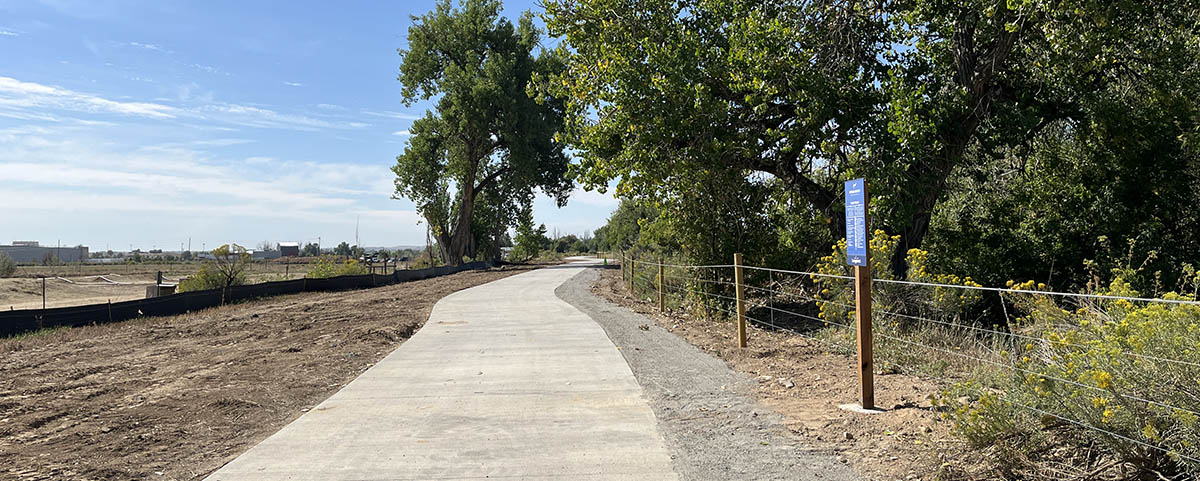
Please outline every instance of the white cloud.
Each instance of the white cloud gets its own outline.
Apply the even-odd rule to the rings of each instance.
[[[155,44],[135,42],[129,42],[128,44],[131,46],[140,48],[148,50],[156,51],[162,53],[172,53],[172,52],[160,46]]]
[[[299,82],[294,82],[286,81],[282,83],[287,86],[296,87],[300,87],[304,86],[304,84]]]
[[[393,135],[398,136],[410,136],[412,135],[410,131],[408,130],[402,130],[394,132],[393,131]]]
[[[268,128],[287,128],[301,130],[334,129],[357,129],[370,126],[370,124],[358,122],[327,120],[294,114],[281,113],[270,109],[236,104],[214,104],[201,107],[196,111],[205,116],[210,116],[215,119],[241,126]]]
[[[116,101],[97,96],[56,87],[29,82],[24,82],[8,77],[0,77],[0,108],[7,108],[11,110],[38,109],[51,108],[87,112],[103,112],[154,118],[174,118],[178,112],[175,108],[166,105],[142,102],[128,102]]]
[[[16,111],[4,111],[2,105],[0,105],[0,117],[10,118],[20,120],[31,120],[51,122],[58,122],[62,119],[51,115]]]
[[[372,116],[408,120],[415,120],[421,118],[421,116],[414,114],[390,111],[375,111],[363,110],[361,113]]]
[[[346,108],[339,105],[331,104],[321,103],[316,105],[317,108],[334,111],[346,111]]]
[[[11,30],[0,28],[0,36],[18,37],[22,35],[21,34],[17,32]]]
[[[352,198],[325,193],[329,187],[340,186],[337,176],[311,180],[299,175],[285,183],[264,168],[273,167],[272,159],[249,159],[239,162],[214,158],[203,152],[169,145],[146,147],[132,151],[114,150],[104,146],[54,135],[48,138],[35,134],[29,135],[0,136],[0,176],[16,188],[28,186],[50,190],[81,191],[92,193],[111,191],[141,199],[146,204],[183,205],[195,204],[242,205],[263,208],[263,212],[289,211],[316,214],[326,210],[334,211],[352,206],[355,202]],[[37,196],[27,197],[27,208],[36,208]],[[20,200],[6,192],[3,196],[11,204]],[[101,210],[107,207],[102,204],[78,204]]]
[[[425,232],[410,204],[387,201],[394,187],[387,163],[364,164],[290,161],[273,158],[221,158],[177,144],[158,145],[130,150],[74,135],[65,127],[28,126],[0,129],[0,178],[5,178],[6,188],[0,195],[0,210],[13,214],[9,225],[36,237],[45,231],[95,245],[119,241],[137,244],[148,239],[159,239],[158,244],[181,242],[195,234],[197,248],[203,240],[255,242],[264,238],[279,240],[323,236],[327,242],[353,238],[355,219],[361,216],[363,242],[372,245],[391,245],[418,242]],[[71,226],[68,231],[54,230],[57,225]]]
[[[200,140],[188,142],[189,145],[200,147],[222,147],[252,143],[256,142],[256,140],[248,139],[243,139],[230,138],[226,139],[220,139]]]
[[[26,82],[8,77],[0,77],[0,117],[57,122],[61,120],[46,110],[57,110],[90,113],[106,113],[157,119],[197,119],[246,127],[284,129],[311,131],[326,129],[352,130],[370,127],[369,123],[347,120],[325,118],[282,112],[263,107],[223,103],[213,103],[211,90],[198,95],[193,92],[201,87],[194,84],[179,86],[179,103],[202,103],[197,106],[180,107],[159,103],[111,100],[100,96],[32,82]]]
[[[212,66],[195,63],[189,65],[190,67],[206,72],[210,74],[217,75],[230,76],[231,74],[216,67]]]

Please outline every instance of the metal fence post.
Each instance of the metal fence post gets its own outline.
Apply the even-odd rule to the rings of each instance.
[[[665,308],[664,285],[665,281],[664,268],[662,258],[659,259],[658,272],[658,310],[661,312],[665,312]]]
[[[742,253],[734,253],[735,286],[737,310],[737,327],[738,347],[743,348],[747,347],[746,307],[744,300],[744,277],[742,265]]]

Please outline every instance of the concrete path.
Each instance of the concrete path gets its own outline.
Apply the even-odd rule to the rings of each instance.
[[[324,402],[205,479],[216,481],[253,480],[404,480],[478,479],[677,480],[653,414],[627,363],[597,323],[555,295],[554,288],[584,269],[577,264],[539,269],[455,293],[436,303],[428,323],[395,351]]]

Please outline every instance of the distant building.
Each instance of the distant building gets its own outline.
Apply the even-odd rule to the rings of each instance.
[[[281,256],[286,257],[296,257],[300,255],[300,244],[296,242],[280,242],[278,246]]]
[[[251,255],[251,260],[266,260],[278,258],[280,257],[280,251],[275,250],[271,251],[261,251],[250,250],[246,251]]]
[[[18,264],[38,264],[48,260],[67,263],[80,262],[87,262],[89,258],[88,246],[64,247],[43,247],[36,241],[13,241],[11,245],[0,245],[0,251],[6,254]]]

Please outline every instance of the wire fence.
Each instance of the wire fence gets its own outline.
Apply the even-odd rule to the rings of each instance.
[[[1030,368],[1021,355],[1069,350],[1102,355],[1106,359],[1124,359],[1140,370],[1187,369],[1200,368],[1197,350],[1186,350],[1175,356],[1139,352],[1132,345],[1071,338],[1070,313],[1049,299],[1069,300],[1082,312],[1096,313],[1102,322],[1120,323],[1102,314],[1114,306],[1128,311],[1142,307],[1194,309],[1185,313],[1200,323],[1200,301],[1186,298],[1153,298],[1125,295],[1057,292],[1041,289],[1003,288],[884,278],[870,280],[874,289],[888,293],[870,306],[874,319],[872,337],[880,343],[887,366],[938,380],[949,386],[963,382],[969,368],[980,367],[1041,383],[1056,383],[1075,392],[1094,393],[1096,401],[1110,397],[1133,409],[1149,410],[1176,419],[1200,418],[1200,398],[1192,399],[1190,404],[1117,390],[1106,382],[1091,382],[1069,374],[1069,367],[1055,366],[1058,371]],[[849,352],[844,340],[856,337],[853,276],[821,272],[811,272],[744,265],[691,265],[649,261],[621,254],[622,275],[633,295],[648,294],[672,297],[671,305],[689,304],[745,322],[748,326],[802,336]],[[1072,418],[1063,411],[1032,405],[1004,391],[997,398],[1011,406],[1039,416],[1047,416],[1113,440],[1118,440],[1200,466],[1195,450],[1187,454],[1149,439],[1137,439],[1099,423]],[[951,358],[962,376],[954,376],[913,365],[935,359],[944,362]],[[965,314],[964,306],[986,304],[984,294],[997,294],[990,302],[996,312],[973,318]],[[1058,321],[1035,326],[1016,314],[1019,308],[1029,312],[1047,312],[1050,319],[1061,316]],[[739,285],[737,269],[747,271],[750,277]],[[1200,371],[1185,371],[1196,375],[1191,384],[1200,383]],[[943,335],[921,336],[921,332],[939,332]],[[839,330],[843,336],[833,335],[830,330]]]
[[[188,312],[251,299],[304,292],[319,292],[369,288],[448,275],[468,270],[489,268],[492,264],[488,262],[475,262],[456,266],[445,266],[413,270],[397,270],[388,275],[374,274],[338,276],[326,278],[307,278],[234,286],[228,288],[186,292],[135,300],[55,308],[0,311],[0,338],[46,329],[113,323],[144,317],[177,315]]]

